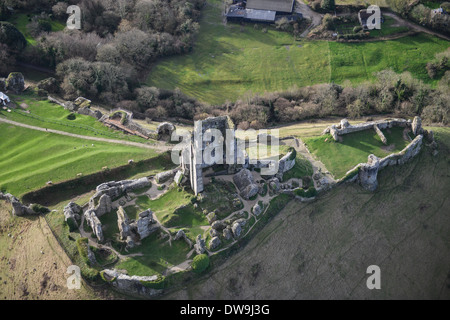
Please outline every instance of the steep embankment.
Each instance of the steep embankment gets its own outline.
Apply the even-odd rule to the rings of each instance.
[[[72,263],[54,238],[44,219],[40,217],[21,218],[12,217],[10,205],[0,200],[0,300],[21,299],[39,300],[50,299],[72,300],[77,299],[99,299],[89,287],[83,285],[80,290],[69,290],[66,285],[69,274],[66,274],[67,269]]]

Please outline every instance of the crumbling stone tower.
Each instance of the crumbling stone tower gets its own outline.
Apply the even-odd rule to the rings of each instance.
[[[181,165],[184,176],[189,174],[191,187],[196,195],[204,190],[203,179],[203,169],[218,164],[227,164],[227,154],[233,156],[233,162],[229,164],[234,166],[237,162],[237,141],[235,137],[231,139],[226,139],[228,128],[234,131],[235,127],[234,124],[228,116],[222,116],[218,117],[211,117],[204,120],[199,120],[194,123],[194,130],[191,142],[182,152]],[[205,134],[209,129],[215,129],[220,131],[223,140],[218,142],[222,144],[223,150],[223,158],[216,161],[205,163],[205,152],[208,152],[208,146],[213,142],[217,143],[214,136],[207,140]]]

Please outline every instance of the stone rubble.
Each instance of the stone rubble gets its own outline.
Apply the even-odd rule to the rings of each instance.
[[[30,206],[26,206],[21,203],[18,199],[11,194],[9,193],[4,194],[0,191],[0,199],[8,202],[12,205],[13,211],[13,215],[17,216],[32,215],[36,215],[37,213],[32,209],[31,208],[31,204]]]
[[[259,186],[256,183],[252,174],[250,170],[246,169],[241,169],[239,172],[234,175],[233,176],[233,181],[238,188],[240,192],[240,196],[245,199],[247,200],[257,194],[259,190]]]
[[[210,241],[209,244],[210,251],[211,250],[215,250],[219,245],[220,247],[221,242],[218,236],[213,237]]]
[[[242,230],[241,224],[238,222],[234,222],[231,228],[232,233],[234,237],[235,238],[239,238],[241,234]]]

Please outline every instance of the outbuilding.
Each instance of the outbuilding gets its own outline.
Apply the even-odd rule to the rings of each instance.
[[[294,20],[301,19],[302,15],[299,13],[294,13],[294,8],[295,0],[247,0],[245,1],[237,2],[229,7],[226,15],[227,21],[246,22],[253,22],[272,23],[284,16],[289,20]]]

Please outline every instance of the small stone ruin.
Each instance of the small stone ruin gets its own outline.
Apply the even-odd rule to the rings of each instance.
[[[160,123],[157,128],[157,132],[158,140],[169,141],[171,140],[172,133],[176,130],[176,128],[172,123],[166,122],[162,122],[164,123]]]
[[[142,240],[149,236],[150,234],[159,229],[159,227],[153,217],[153,212],[149,209],[144,211],[139,214],[139,219],[136,221],[129,219],[123,207],[120,205],[117,211],[118,223],[120,239],[122,240],[126,240],[127,248],[130,249],[134,247]]]
[[[101,184],[96,188],[96,192],[93,197],[89,200],[89,208],[84,212],[84,216],[97,238],[100,242],[104,241],[102,225],[98,218],[103,215],[111,212],[113,208],[112,199],[116,199],[130,191],[151,186],[150,180],[146,177],[134,180],[112,181]],[[135,224],[136,234],[145,238],[149,234],[148,225],[154,222],[150,212],[140,214],[143,216],[138,219],[139,224]],[[124,225],[125,230],[123,234],[121,234],[121,238],[126,240],[129,235],[130,238],[128,242],[135,241]],[[118,219],[127,224],[127,225],[131,225],[134,221],[128,221],[125,214],[123,217],[119,216],[120,207],[118,213]],[[68,213],[66,219],[70,216],[68,209]],[[119,230],[120,228],[120,221],[119,223]]]
[[[327,128],[323,133],[330,133],[335,141],[339,141],[339,137],[346,134],[364,130],[375,130],[382,142],[386,145],[387,141],[381,130],[397,126],[405,128],[410,128],[413,133],[416,137],[400,152],[391,154],[381,159],[372,154],[368,156],[368,163],[361,163],[355,166],[353,169],[349,170],[343,178],[337,181],[337,184],[347,181],[358,181],[363,188],[370,191],[375,191],[378,186],[377,175],[379,170],[385,168],[386,166],[401,165],[405,163],[417,155],[420,151],[425,136],[430,142],[430,146],[436,146],[433,133],[423,129],[421,125],[422,122],[420,117],[416,116],[413,121],[402,119],[390,119],[366,122],[360,124],[352,125],[345,119],[341,120],[340,125],[333,125]]]

